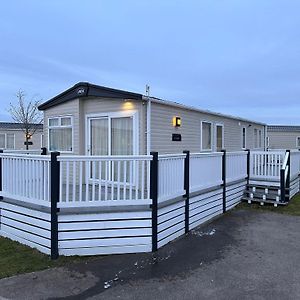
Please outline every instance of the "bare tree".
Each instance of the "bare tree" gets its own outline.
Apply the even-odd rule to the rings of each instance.
[[[10,107],[9,107],[8,111],[11,115],[12,119],[16,122],[21,124],[22,129],[25,135],[26,149],[27,151],[29,147],[29,141],[39,127],[35,124],[41,124],[43,120],[42,115],[38,109],[40,102],[33,99],[29,101],[26,101],[26,95],[24,91],[20,90],[16,93],[17,100],[17,104],[10,103]]]

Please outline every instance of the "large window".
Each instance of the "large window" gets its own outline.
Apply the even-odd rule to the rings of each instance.
[[[2,133],[0,135],[0,149],[11,149],[9,150],[15,149],[15,134],[11,133],[6,133],[8,134]]]
[[[204,151],[211,151],[212,149],[212,123],[203,121],[202,123],[201,121],[201,150]]]
[[[243,127],[242,130],[242,149],[246,149],[246,127]]]
[[[73,140],[72,136],[73,134],[73,130],[72,123],[73,121],[71,116],[64,116],[62,117],[49,118],[48,120],[48,124],[49,144],[49,149],[50,151],[54,151],[71,152],[73,149]]]
[[[221,124],[216,124],[216,151],[221,151],[224,147],[224,126]]]

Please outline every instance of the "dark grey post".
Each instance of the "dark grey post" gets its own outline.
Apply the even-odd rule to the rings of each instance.
[[[280,171],[280,189],[281,195],[280,199],[281,197],[281,202],[285,202],[285,171],[286,170],[282,169]]]
[[[289,150],[285,151],[288,153],[288,163],[287,161],[288,169],[288,173],[287,177],[286,188],[287,188],[285,192],[286,194],[286,198],[285,198],[287,202],[290,200],[290,177],[291,161],[290,163],[291,151]]]
[[[59,184],[60,178],[59,180],[60,170],[60,165],[57,159],[57,157],[61,154],[58,152],[52,152],[51,155],[51,180],[50,184],[51,192],[51,259],[57,259],[59,255],[58,250],[58,218],[57,213],[58,211],[57,204],[59,200]]]
[[[41,155],[47,155],[47,148],[46,147],[42,147],[41,150]]]
[[[189,172],[190,166],[190,151],[186,151],[188,150],[182,152],[186,154],[184,165],[184,182],[185,196],[184,194],[185,200],[185,233],[188,233],[189,231],[189,203],[190,185],[190,170]]]
[[[247,185],[249,185],[250,177],[250,150],[248,149],[244,151],[247,151]]]
[[[153,157],[150,164],[150,196],[152,200],[152,206],[151,204],[152,212],[152,252],[157,251],[158,237],[158,184],[158,152],[152,152],[150,153]]]
[[[227,212],[226,211],[226,150],[225,151],[224,149],[220,151],[223,152],[222,159],[222,173],[223,189],[223,213]]]
[[[0,191],[2,191],[2,158],[0,158]],[[4,150],[0,149],[0,153],[3,153],[3,151]],[[0,196],[0,200],[4,199],[3,198],[3,196]]]

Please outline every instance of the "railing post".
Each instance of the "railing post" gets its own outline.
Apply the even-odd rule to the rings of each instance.
[[[245,151],[247,151],[247,185],[249,185],[250,179],[250,149],[246,149]]]
[[[47,148],[46,147],[42,147],[41,150],[41,155],[47,155]]]
[[[58,209],[57,204],[59,200],[59,187],[60,177],[59,179],[60,173],[60,165],[57,159],[57,157],[61,154],[58,152],[51,152],[51,177],[50,181],[51,195],[51,259],[57,259],[59,255],[58,250],[58,215],[57,217]]]
[[[227,212],[226,211],[226,150],[225,151],[224,149],[220,151],[223,152],[222,159],[222,173],[223,189],[223,213]]]
[[[185,196],[184,194],[185,200],[185,233],[188,233],[189,231],[189,210],[190,184],[190,170],[189,172],[190,164],[190,151],[186,150],[182,152],[186,154],[186,155],[184,163],[184,182]]]
[[[280,196],[281,202],[285,202],[285,170],[281,168],[280,171]]]
[[[150,165],[150,196],[152,200],[152,206],[151,204],[152,212],[152,252],[153,252],[157,251],[158,245],[158,192],[158,152],[151,152],[152,158]]]
[[[291,155],[291,151],[289,150],[285,151],[288,153],[288,159],[287,163],[288,167],[288,173],[287,177],[286,188],[285,192],[286,196],[285,198],[287,202],[290,200],[290,177],[291,161],[290,159]]]
[[[2,178],[3,174],[2,165],[2,158],[0,158],[0,190],[2,193],[2,183],[3,179]],[[0,148],[0,154],[4,153],[3,152],[2,148],[1,150]],[[3,198],[3,196],[0,196],[0,200],[4,199]]]

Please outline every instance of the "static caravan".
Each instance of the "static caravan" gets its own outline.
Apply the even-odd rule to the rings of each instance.
[[[18,150],[25,150],[26,148],[25,142],[26,142],[25,134],[23,130],[23,125],[19,123],[0,122],[0,149],[9,151]],[[40,151],[41,147],[43,147],[43,124],[33,124],[30,126],[36,130],[34,134],[30,137],[29,144],[29,150],[35,150]]]
[[[236,151],[244,149],[252,149],[263,150],[265,146],[265,139],[266,125],[262,123],[227,115],[204,110],[131,92],[104,87],[87,83],[79,83],[39,106],[39,109],[44,111],[44,129],[45,145],[49,151],[58,151],[65,153],[83,155],[140,155],[156,151],[162,154],[177,153],[187,150],[194,152],[212,152],[219,151],[224,148],[228,151]]]
[[[300,149],[300,126],[277,125],[270,125],[268,126],[267,127],[267,147],[270,149]]]

